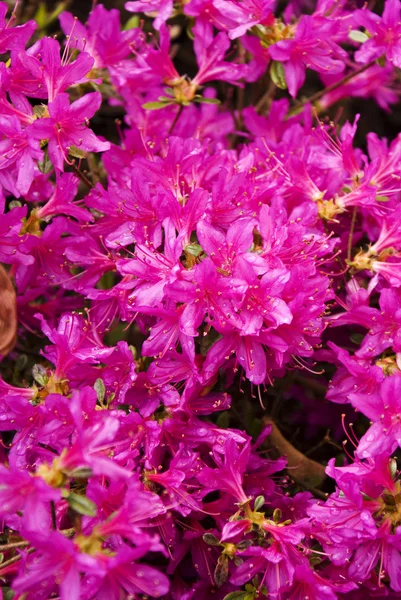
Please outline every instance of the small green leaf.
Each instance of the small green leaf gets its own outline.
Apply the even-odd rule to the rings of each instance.
[[[350,341],[351,341],[355,344],[359,345],[361,344],[363,339],[364,339],[364,335],[359,333],[354,333],[350,335]]]
[[[46,149],[43,160],[38,162],[37,164],[39,169],[43,174],[47,174],[51,172],[53,168],[53,165],[49,158],[47,150]]]
[[[367,41],[369,37],[367,34],[362,32],[358,30],[351,30],[348,35],[348,36],[351,40],[359,43],[363,43]]]
[[[225,596],[223,600],[245,600],[246,595],[247,597],[247,592],[245,591],[234,591],[236,592],[232,592]]]
[[[156,101],[154,102],[148,102],[142,105],[142,109],[143,108],[147,110],[157,110],[163,108],[164,108],[170,104],[173,104],[173,102],[161,101]]]
[[[225,411],[221,413],[220,413],[216,421],[217,426],[221,429],[225,429],[229,427],[230,423],[230,413],[229,411]]]
[[[185,251],[190,254],[196,257],[203,253],[203,249],[200,245],[196,243],[191,243],[193,244],[190,244],[185,247]]]
[[[91,516],[95,516],[97,512],[97,507],[95,503],[90,500],[85,496],[82,496],[72,492],[68,495],[67,501],[71,509],[78,513],[82,515]]]
[[[257,511],[258,511],[263,507],[265,503],[265,499],[264,496],[260,495],[255,498],[254,506],[254,510]]]
[[[36,118],[39,119],[41,118],[47,113],[48,116],[48,109],[46,105],[42,104],[41,104],[33,107],[33,112]]]
[[[46,370],[44,366],[40,364],[35,364],[32,369],[32,375],[34,379],[40,386],[45,387],[48,381],[47,371]]]
[[[277,508],[273,511],[273,521],[277,524],[281,522],[282,518],[282,513],[281,509]]]
[[[237,547],[237,550],[242,551],[248,548],[253,544],[252,540],[244,540],[240,542],[239,542],[236,547]]]
[[[46,27],[48,14],[47,16],[46,2],[41,2],[38,8],[34,17],[34,19],[40,29],[44,29]]]
[[[287,85],[285,75],[284,68],[282,63],[277,61],[272,61],[270,68],[270,76],[273,82],[278,88],[283,90],[287,89]]]
[[[75,158],[82,159],[86,158],[87,155],[88,154],[79,148],[73,145],[71,146],[70,146],[68,151],[69,155]]]
[[[86,479],[90,478],[93,474],[93,471],[88,467],[82,467],[74,470],[70,472],[69,473],[70,476],[75,479]]]
[[[139,15],[133,15],[133,16],[128,19],[128,20],[124,25],[123,30],[127,31],[128,30],[136,28],[138,28],[140,23],[140,19]]]
[[[11,209],[17,207],[21,207],[22,205],[22,203],[20,201],[16,200],[12,200],[9,204],[9,208]]]
[[[206,533],[202,536],[204,541],[206,544],[214,546],[218,546],[220,545],[220,541],[219,540],[217,537],[210,533]]]
[[[208,98],[196,95],[195,94],[194,101],[194,102],[208,104],[212,104],[217,105],[221,104],[221,101],[219,99],[215,98]]]
[[[103,380],[99,378],[95,380],[94,388],[97,394],[97,398],[100,403],[103,403],[105,396],[106,389]]]
[[[227,581],[229,568],[228,563],[229,559],[224,553],[219,557],[214,574],[214,579],[217,586],[220,587]]]
[[[0,563],[2,563],[4,559],[4,554],[2,553],[0,553]]]
[[[68,0],[64,1],[66,2],[60,2],[53,11],[48,17],[46,25],[47,26],[57,19],[61,13],[65,11],[68,7],[69,3]]]
[[[389,201],[389,197],[387,196],[377,195],[376,197],[376,201],[381,202],[387,202]]]

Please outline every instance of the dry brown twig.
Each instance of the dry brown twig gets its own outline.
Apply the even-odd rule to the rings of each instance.
[[[264,422],[266,425],[270,425],[272,429],[268,439],[269,444],[277,449],[279,453],[287,458],[287,467],[291,478],[294,482],[299,484],[308,489],[315,488],[322,484],[326,476],[324,466],[306,456],[292,445],[283,435],[274,421],[269,417],[265,417]]]
[[[10,277],[5,269],[0,264],[0,355],[5,356],[11,351],[15,344],[17,331],[17,320],[16,297],[15,291]]]

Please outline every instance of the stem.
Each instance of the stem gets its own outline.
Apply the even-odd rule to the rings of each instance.
[[[57,530],[57,518],[56,514],[55,503],[54,501],[50,501],[51,512],[52,528],[53,530]]]
[[[8,543],[10,544],[0,545],[0,552],[4,552],[15,549],[27,547],[30,543],[31,542],[25,541],[20,541],[22,542]],[[0,563],[0,567],[2,566]]]
[[[376,59],[373,60],[348,74],[336,82],[325,88],[317,92],[311,96],[305,99],[287,113],[287,118],[292,116],[298,113],[306,104],[310,103],[314,103],[327,93],[331,92],[349,81],[356,76],[362,73],[372,66],[376,63]]]
[[[271,417],[264,417],[263,421],[265,425],[270,425],[272,429],[267,441],[272,446],[277,448],[280,454],[287,458],[287,464],[286,468],[289,472],[290,478],[296,483],[308,489],[315,488],[323,483],[326,477],[325,471],[325,467],[321,464],[309,458],[299,450],[292,445],[283,435]]]
[[[21,560],[22,556],[23,555],[19,554],[15,556],[4,562],[0,564],[0,572],[2,572],[4,568],[5,568]],[[34,552],[35,548],[28,548],[27,553],[31,553]]]
[[[93,185],[85,175],[80,170],[76,165],[74,161],[71,165],[74,171],[74,172],[83,183],[90,189],[92,189],[94,187]]]
[[[344,270],[348,269],[347,268],[347,264],[343,262],[343,260],[339,257],[341,256],[336,256],[334,260],[339,264],[341,269]],[[329,232],[329,230],[326,222],[324,221],[323,220],[323,225],[326,235],[329,235],[333,232]]]
[[[273,99],[276,89],[276,85],[272,82],[274,81],[270,81],[268,88],[264,94],[262,96],[257,103],[255,107],[256,112],[259,113],[265,104],[271,105],[270,104],[272,99]]]
[[[11,543],[6,545],[0,546],[0,551],[4,551],[22,548],[29,546],[30,542],[26,541],[20,541],[22,542]],[[0,564],[0,574],[3,570],[3,569],[17,562],[21,559],[22,555],[19,554]],[[61,530],[60,533],[62,533],[65,537],[70,538],[74,536],[75,532],[74,527],[69,529]],[[36,549],[32,547],[27,549],[27,553],[31,554]]]
[[[350,229],[348,240],[347,249],[347,260],[350,261],[351,259],[352,251],[353,237],[355,225],[357,214],[357,206],[355,206],[353,210]]]
[[[184,105],[180,105],[179,109],[176,114],[170,127],[168,131],[168,135],[171,135],[180,117],[184,107],[182,106]]]

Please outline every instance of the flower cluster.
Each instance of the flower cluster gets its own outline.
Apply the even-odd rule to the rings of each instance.
[[[401,43],[400,0],[386,0],[383,15],[342,0],[319,0],[307,9],[297,0],[288,2],[282,15],[272,0],[150,0],[125,3],[134,16],[123,26],[118,10],[96,5],[84,26],[71,13],[60,10],[52,21],[42,5],[33,21],[0,3],[0,258],[8,305],[0,316],[0,578],[4,598],[19,600],[109,600],[157,598],[172,600],[258,600],[332,600],[401,597],[401,486],[397,461],[401,429],[401,134],[389,142],[371,131],[360,145],[359,115],[331,120],[330,108],[349,96],[391,113],[400,93]],[[18,314],[18,338],[1,339],[3,321],[14,315],[14,287]],[[302,429],[300,444],[281,433],[280,414],[284,409],[283,427]],[[325,453],[317,461],[307,455],[326,443]],[[344,431],[353,450],[340,444]],[[322,429],[331,431],[317,445]]]

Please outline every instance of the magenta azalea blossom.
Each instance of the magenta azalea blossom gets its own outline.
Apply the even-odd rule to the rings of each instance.
[[[366,9],[357,10],[353,16],[354,22],[358,25],[364,27],[368,33],[370,38],[362,44],[361,48],[357,52],[355,56],[358,62],[365,63],[383,56],[397,67],[401,66],[400,52],[401,50],[401,28],[400,21],[401,5],[399,0],[386,0],[382,17]]]
[[[95,1],[84,23],[75,17],[73,3],[16,2],[13,10],[0,1],[0,597],[6,600],[265,600],[394,600],[401,595],[401,140],[399,129],[401,0],[366,6],[359,0],[288,0],[135,0],[109,10]]]

